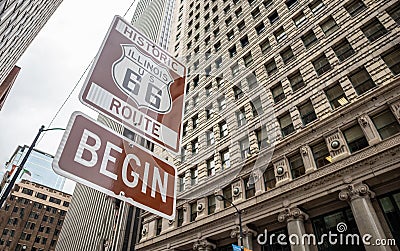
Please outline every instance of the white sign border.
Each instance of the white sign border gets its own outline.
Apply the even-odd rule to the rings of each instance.
[[[143,209],[153,214],[160,216],[169,220],[174,220],[176,212],[177,183],[178,172],[177,168],[172,164],[165,161],[157,156],[152,152],[146,149],[122,135],[120,135],[109,128],[105,126],[100,124],[96,121],[83,113],[78,111],[77,111],[72,114],[59,146],[56,154],[52,163],[53,170],[58,174],[65,177],[84,185],[95,189],[112,197],[117,198],[133,205],[136,207]],[[78,116],[82,116],[90,121],[94,123],[111,133],[132,144],[136,147],[160,160],[174,169],[175,173],[174,191],[173,200],[173,206],[172,215],[168,215],[158,211],[124,196],[115,194],[114,192],[104,188],[98,185],[84,179],[78,176],[72,174],[61,169],[59,165],[59,161],[63,152],[68,138],[75,121]]]

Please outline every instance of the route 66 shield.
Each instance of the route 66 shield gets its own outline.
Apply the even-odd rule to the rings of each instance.
[[[172,100],[170,92],[170,86],[174,81],[168,70],[164,67],[158,64],[152,59],[144,54],[136,46],[131,44],[129,45],[120,45],[123,52],[122,57],[115,62],[112,67],[112,74],[115,84],[133,100],[137,104],[138,108],[147,108],[159,113],[167,113],[171,110],[172,104]]]

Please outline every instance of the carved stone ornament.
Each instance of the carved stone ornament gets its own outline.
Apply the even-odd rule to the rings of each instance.
[[[364,114],[362,117],[361,115],[358,119],[359,124],[363,126],[363,127],[367,127],[369,124],[368,120],[365,116]]]
[[[308,214],[307,214],[298,208],[288,208],[286,209],[278,215],[278,221],[281,222],[289,221],[294,220],[306,220],[309,218]]]
[[[175,221],[176,220],[169,220],[168,223],[169,225],[173,225]]]
[[[143,236],[147,235],[148,232],[146,227],[145,226],[142,230],[142,234]]]
[[[308,155],[308,151],[306,147],[304,146],[303,145],[300,149],[300,151],[303,156],[307,156]]]
[[[211,250],[216,248],[216,245],[212,243],[205,239],[201,239],[203,240],[199,240],[193,244],[193,250],[199,250],[197,251],[204,250]]]
[[[343,201],[350,201],[359,198],[363,198],[368,197],[373,198],[375,195],[369,188],[366,184],[361,184],[354,184],[348,185],[348,187],[347,188],[342,190],[339,194],[339,199]]]
[[[240,195],[241,191],[240,187],[234,187],[233,190],[233,195],[234,197],[238,197]]]
[[[197,206],[197,210],[198,212],[202,212],[204,209],[205,208],[203,203],[199,203]]]

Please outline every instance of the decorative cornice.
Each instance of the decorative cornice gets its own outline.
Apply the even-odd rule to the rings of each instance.
[[[339,199],[343,201],[351,201],[360,198],[374,198],[375,194],[369,188],[366,184],[360,183],[362,184],[354,184],[348,185],[348,187],[340,192],[339,195]]]
[[[216,245],[212,243],[205,239],[200,239],[202,240],[199,240],[193,244],[193,250],[200,250],[201,248],[205,249],[208,248],[215,249],[216,247]]]
[[[309,216],[304,212],[298,208],[286,208],[285,210],[281,212],[278,216],[278,221],[281,222],[297,220],[302,220],[300,221],[308,220]]]

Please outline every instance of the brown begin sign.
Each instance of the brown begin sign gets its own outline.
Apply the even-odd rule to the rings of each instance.
[[[156,44],[146,37],[120,17],[116,16],[113,21],[82,89],[80,95],[81,102],[95,110],[115,120],[151,141],[176,153],[179,153],[185,90],[185,80],[186,70],[185,66]]]
[[[79,112],[75,112],[72,116],[53,162],[53,168],[56,173],[112,196],[153,213],[168,219],[174,219],[176,203],[176,179],[177,171],[174,166],[155,156],[150,151],[123,137]]]

